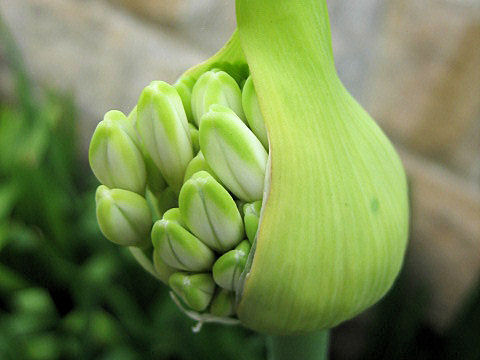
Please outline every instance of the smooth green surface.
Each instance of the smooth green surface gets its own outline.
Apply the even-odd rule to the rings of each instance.
[[[289,1],[285,0],[236,0],[238,32],[241,47],[248,63],[270,142],[270,160],[267,176],[266,196],[252,264],[245,282],[238,309],[239,318],[248,327],[266,333],[285,334],[329,328],[356,315],[378,301],[391,287],[401,268],[408,235],[408,207],[406,178],[402,165],[391,144],[373,120],[347,92],[338,78],[334,66],[326,1],[310,0]],[[372,211],[371,202],[378,203],[377,211]]]

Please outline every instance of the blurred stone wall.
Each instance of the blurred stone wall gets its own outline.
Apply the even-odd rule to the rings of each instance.
[[[394,141],[406,166],[411,186],[412,216],[412,232],[407,263],[429,287],[431,291],[430,322],[441,329],[449,324],[478,278],[480,267],[480,8],[478,0],[328,0],[331,20],[334,52],[339,75],[352,93],[378,121],[381,126]],[[235,27],[234,1],[213,0],[0,0],[0,11],[20,46],[30,73],[38,84],[73,93],[80,112],[84,154],[94,128],[106,111],[113,108],[128,112],[135,103],[142,88],[154,79],[172,81],[186,69],[210,56],[227,40]],[[11,90],[11,82],[0,57],[0,91],[7,95]]]

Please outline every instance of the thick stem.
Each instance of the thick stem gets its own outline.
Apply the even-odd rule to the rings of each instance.
[[[301,360],[324,360],[328,359],[329,330],[323,330],[300,336],[272,336],[267,338],[268,356],[268,360],[288,360],[292,359]]]

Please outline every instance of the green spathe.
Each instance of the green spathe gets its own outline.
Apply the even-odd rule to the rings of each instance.
[[[127,120],[124,114],[119,111],[112,110],[106,113],[103,120],[97,125],[90,144],[89,151],[89,159],[90,165],[97,179],[103,184],[111,188],[118,188],[135,192],[141,194],[145,192],[146,176],[146,171],[144,162],[140,150],[135,144],[136,139],[130,137],[134,135],[134,131],[126,131],[129,127]]]
[[[248,255],[250,251],[250,243],[246,240],[244,240],[234,249],[227,252],[220,257],[215,263],[212,270],[214,281],[221,287],[229,291],[237,291],[239,285],[240,277],[245,267]]]
[[[210,274],[205,273],[195,274],[191,275],[187,273],[178,272],[170,276],[169,283],[170,286],[177,295],[192,309],[196,311],[204,311],[208,306],[213,296],[215,289],[215,284]]]
[[[272,334],[292,334],[328,328],[353,317],[379,300],[392,285],[402,265],[408,234],[408,203],[406,177],[401,163],[391,144],[373,120],[348,93],[337,76],[333,60],[326,0],[264,0],[260,1],[236,0],[237,22],[241,48],[247,60],[268,134],[269,144],[269,163],[261,222],[257,232],[255,252],[245,280],[237,309],[238,318],[248,327]]]
[[[232,248],[242,240],[244,233],[242,219],[235,202],[228,192],[209,174],[203,170],[194,174],[183,186],[180,192],[179,199],[179,208],[184,221],[188,228],[203,242],[211,248],[219,252],[224,252]]]
[[[204,156],[210,166],[225,186],[240,199],[249,202],[262,199],[263,195],[264,181],[268,155],[261,143],[246,125],[236,115],[233,111],[221,105],[212,105],[209,112],[203,116],[200,128],[200,146]]]
[[[155,222],[152,231],[152,242],[156,251],[158,251],[162,260],[168,265],[179,270],[192,271],[198,272],[205,271],[210,269],[215,259],[214,253],[203,243],[193,235],[181,226],[175,221],[162,219]]]
[[[257,201],[252,203],[248,203],[243,206],[244,218],[244,222],[245,230],[247,237],[251,244],[253,244],[257,231],[259,223],[260,211],[261,211],[262,203],[261,201]]]
[[[211,105],[216,104],[223,105],[233,110],[242,121],[245,121],[245,117],[242,106],[242,96],[241,91],[237,83],[230,75],[223,71],[214,70],[203,73],[193,87],[192,96],[192,110],[194,119],[198,128],[201,123],[203,115],[209,111]]]
[[[137,107],[137,129],[140,137],[145,149],[161,172],[168,185],[174,190],[178,192],[183,182],[186,167],[193,157],[193,152],[188,123],[182,103],[181,99],[174,87],[162,81],[154,81],[142,91]]]
[[[253,83],[251,75],[246,81],[242,90],[242,103],[246,118],[249,126],[253,132],[261,142],[266,150],[268,148],[268,139],[267,132],[262,115],[260,109],[257,97]]]
[[[105,237],[116,244],[123,246],[134,246],[142,248],[146,247],[150,244],[149,235],[152,224],[150,211],[146,200],[142,196],[130,191],[119,189],[110,189],[103,185],[97,187],[96,196],[96,208],[97,220],[100,228]]]

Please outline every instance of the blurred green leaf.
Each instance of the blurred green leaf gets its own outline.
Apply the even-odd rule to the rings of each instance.
[[[29,337],[28,341],[25,342],[25,352],[28,359],[37,360],[52,360],[60,358],[61,351],[61,347],[59,343],[59,339],[52,333],[45,333],[43,334]]]

